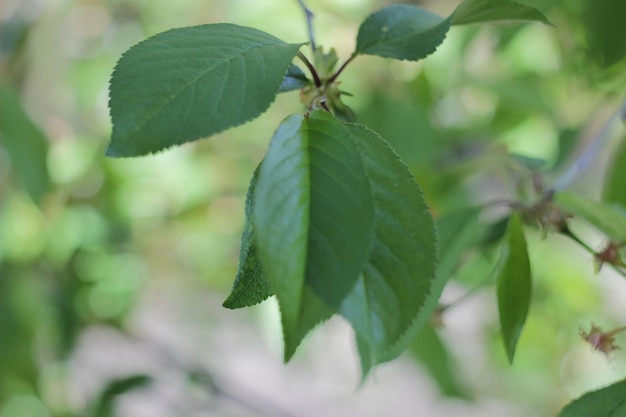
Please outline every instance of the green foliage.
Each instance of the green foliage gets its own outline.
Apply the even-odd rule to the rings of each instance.
[[[618,204],[623,207],[626,207],[626,188],[624,185],[624,178],[626,178],[626,142],[625,138],[622,138],[622,142],[615,151],[611,165],[607,174],[607,181],[603,190],[603,199],[608,202]]]
[[[435,223],[438,236],[438,263],[435,277],[430,286],[429,292],[411,326],[398,341],[384,351],[378,353],[372,350],[367,340],[357,335],[357,344],[361,361],[361,366],[363,378],[367,376],[375,365],[395,359],[401,355],[413,342],[418,336],[436,311],[441,294],[452,273],[458,265],[462,254],[475,243],[478,230],[480,226],[478,219],[481,210],[474,208],[468,208],[438,218]]]
[[[22,107],[16,94],[7,86],[0,82],[0,146],[5,149],[11,161],[17,180],[21,182],[25,190],[33,200],[39,202],[43,195],[50,189],[50,180],[46,166],[47,162],[48,146],[47,140],[42,132],[30,119]]]
[[[317,297],[331,308],[337,308],[356,282],[369,251],[374,215],[369,186],[357,148],[351,139],[350,133],[340,122],[320,111],[315,111],[306,120],[301,116],[290,116],[282,123],[273,137],[267,154],[260,168],[254,195],[255,209],[253,216],[261,261],[279,301],[285,338],[285,357],[290,358],[300,341],[299,335],[307,333],[319,320],[306,315],[309,307],[306,302],[318,303]],[[316,295],[310,298],[305,297],[305,289]]]
[[[497,280],[497,294],[502,337],[509,362],[512,363],[518,341],[524,326],[529,310],[532,291],[532,285],[530,264],[528,256],[527,245],[519,215],[514,215],[510,217],[505,239],[503,243]]]
[[[451,25],[517,20],[551,23],[539,9],[509,0],[464,0],[448,18],[408,4],[389,6],[370,15],[359,25],[354,51],[342,62],[343,44],[328,48],[316,47],[311,27],[309,43],[287,43],[265,32],[231,24],[213,24],[169,30],[131,47],[119,60],[110,81],[110,112],[114,131],[106,154],[117,157],[145,155],[220,133],[223,140],[140,161],[101,161],[98,138],[109,132],[107,123],[98,124],[97,97],[104,82],[81,82],[95,68],[109,76],[113,64],[104,57],[117,49],[106,35],[98,53],[83,33],[63,48],[87,56],[72,56],[70,80],[76,83],[76,103],[49,90],[41,92],[41,108],[54,96],[53,112],[27,108],[34,91],[59,80],[31,81],[38,42],[17,41],[9,24],[0,31],[0,91],[0,364],[0,405],[21,389],[48,408],[50,364],[66,363],[83,331],[90,325],[122,327],[124,336],[131,333],[124,318],[143,274],[141,257],[161,277],[161,263],[208,282],[220,292],[229,286],[221,277],[232,274],[236,223],[227,221],[247,178],[239,174],[259,165],[248,184],[237,274],[224,308],[247,308],[276,295],[284,334],[284,360],[289,360],[311,328],[337,314],[352,325],[364,379],[377,364],[397,358],[407,349],[424,364],[445,395],[465,395],[456,375],[457,365],[433,326],[446,323],[447,312],[483,286],[497,297],[504,347],[511,363],[524,326],[526,343],[539,334],[559,334],[558,343],[568,340],[569,327],[560,320],[576,321],[579,306],[592,303],[569,287],[553,290],[535,238],[537,228],[550,241],[552,232],[574,240],[594,258],[626,276],[622,255],[626,237],[623,190],[623,146],[613,155],[602,202],[562,191],[571,179],[553,181],[579,145],[593,120],[579,120],[619,84],[624,62],[622,35],[614,31],[622,5],[613,0],[550,3],[534,1],[560,27],[471,27],[450,31]],[[272,128],[241,127],[243,141],[226,142],[231,127],[243,125],[265,112],[279,94],[299,90],[303,110],[281,121],[264,156],[257,151]],[[149,383],[149,377],[131,376],[107,384],[77,415],[114,416],[117,395]],[[421,64],[373,62],[348,81],[340,79],[362,54],[415,62],[432,54],[449,37],[450,48]],[[570,228],[570,216],[580,217],[612,240],[599,254]],[[596,406],[579,399],[564,411],[588,414],[607,404],[607,415],[620,412],[611,397],[622,384],[592,394],[601,404]],[[441,295],[449,281],[466,293],[451,303],[442,305]],[[533,309],[550,312],[543,329],[527,319],[532,298]],[[283,118],[291,98],[281,97],[274,109]],[[114,29],[128,10],[107,12]],[[161,175],[178,194],[177,198],[151,178]],[[81,111],[70,124],[65,99]],[[531,267],[542,279],[532,295]],[[567,172],[576,178],[583,158],[579,157]],[[577,309],[559,310],[571,297],[577,297]],[[501,251],[495,289],[492,278],[499,247]],[[532,361],[547,369],[543,349]],[[46,55],[45,68],[57,68],[52,55]],[[385,137],[358,123],[353,107],[365,125],[377,128]],[[46,414],[70,416],[52,405]],[[239,166],[233,169],[223,156],[224,150]],[[0,414],[19,412],[1,405]],[[515,372],[529,365],[517,359]],[[146,31],[146,22],[128,18]],[[581,94],[571,94],[570,86],[580,86]],[[26,114],[45,122],[40,128]],[[338,32],[333,29],[324,34],[331,40]],[[207,385],[220,396],[216,382]],[[524,378],[515,388],[524,393]]]
[[[626,13],[626,3],[620,0],[598,0],[585,3],[583,12],[584,20],[584,31],[587,42],[586,52],[600,67],[608,67],[616,65],[618,70],[624,71],[623,61],[626,56],[626,32],[619,29],[623,24]]]
[[[590,416],[599,417],[612,417],[624,415],[626,412],[626,381],[621,381],[610,386],[588,393],[577,399],[568,405],[559,413],[557,417],[586,417]]]
[[[269,281],[263,271],[261,260],[258,253],[258,245],[256,239],[254,223],[252,217],[254,210],[254,195],[258,174],[258,167],[253,174],[248,190],[245,203],[245,226],[242,234],[238,269],[231,293],[222,305],[228,308],[240,308],[258,304],[274,294]]]
[[[301,44],[288,44],[259,30],[228,24],[214,24],[169,30],[135,45],[120,59],[112,76],[110,90],[110,106],[113,125],[112,141],[107,150],[107,156],[119,157],[143,155],[215,134],[253,119],[265,111],[274,100],[289,65]]]
[[[426,325],[414,339],[408,351],[424,365],[435,380],[441,391],[445,396],[465,397],[467,396],[463,389],[456,380],[455,365],[453,360],[444,343],[441,339],[432,325]]]
[[[557,195],[555,199],[557,204],[567,212],[579,216],[597,228],[610,238],[618,242],[626,242],[626,216],[622,211],[611,206],[574,193],[564,192]]]
[[[442,43],[450,26],[449,20],[415,6],[403,5],[393,5],[379,11],[366,18],[359,28],[355,53],[372,55],[403,60],[419,60],[434,52],[438,45]]]
[[[520,20],[537,21],[547,24],[551,24],[545,16],[538,9],[510,0],[464,0],[457,8],[451,17],[452,25],[458,25],[483,22],[507,20]]]
[[[308,79],[305,74],[296,64],[290,63],[288,67],[285,75],[279,89],[280,93],[303,89],[312,83]]]
[[[372,196],[375,215],[372,242],[368,259],[363,268],[361,277],[348,297],[342,303],[341,314],[349,320],[354,327],[359,345],[365,343],[372,356],[370,366],[374,366],[387,350],[396,344],[407,331],[415,319],[421,313],[430,290],[435,273],[436,246],[434,226],[420,189],[407,169],[384,140],[374,132],[360,125],[348,125],[348,129],[353,136],[362,157]]]

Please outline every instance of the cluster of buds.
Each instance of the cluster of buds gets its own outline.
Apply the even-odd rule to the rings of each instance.
[[[591,328],[588,333],[581,328],[578,334],[596,350],[608,355],[611,352],[620,348],[615,345],[615,335],[621,331],[626,330],[626,326],[619,327],[609,331],[603,332],[601,328],[592,323]]]
[[[596,272],[599,272],[604,264],[608,264],[613,266],[617,268],[626,268],[626,264],[623,259],[620,253],[620,249],[624,248],[624,243],[609,242],[605,248],[599,252],[594,254],[594,258],[595,268]]]
[[[567,222],[572,216],[564,211],[553,202],[553,192],[548,192],[540,200],[529,206],[525,206],[520,203],[514,203],[512,207],[519,210],[527,223],[533,223],[539,226],[542,239],[546,238],[548,234],[555,233],[563,233],[569,231]]]
[[[353,110],[341,100],[341,96],[352,96],[347,92],[339,89],[339,83],[335,79],[342,69],[336,70],[336,66],[339,60],[334,48],[325,54],[320,46],[314,52],[314,64],[316,79],[315,85],[311,85],[303,88],[300,92],[300,101],[304,104],[308,106],[310,110],[321,108],[332,113],[341,120],[348,122],[353,122],[356,118]]]

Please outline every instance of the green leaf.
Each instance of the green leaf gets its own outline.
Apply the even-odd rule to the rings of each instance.
[[[431,283],[429,293],[420,310],[410,327],[394,345],[378,356],[372,351],[368,342],[364,337],[357,334],[356,340],[361,360],[362,375],[364,379],[376,364],[392,360],[398,357],[410,346],[437,309],[439,299],[450,276],[458,264],[463,252],[476,242],[478,232],[481,227],[477,220],[481,209],[475,208],[470,208],[446,215],[436,220],[436,229],[438,234],[439,258],[435,279]]]
[[[355,54],[365,54],[398,59],[415,61],[423,58],[432,53],[443,41],[450,26],[450,20],[437,15],[416,6],[402,5],[392,5],[376,12],[365,19],[359,29]]]
[[[152,37],[130,48],[117,63],[110,84],[110,111],[113,124],[112,140],[107,150],[107,156],[119,157],[143,155],[212,135],[246,122],[258,116],[268,108],[277,94],[288,67],[302,44],[288,44],[262,31],[230,24],[210,24],[169,30]]]
[[[538,9],[510,0],[464,0],[455,10],[451,16],[452,24],[458,25],[483,22],[509,20],[538,21],[549,25],[553,25]]]
[[[610,203],[617,203],[626,209],[626,188],[624,181],[626,178],[626,137],[622,138],[622,142],[612,156],[612,160],[607,174],[606,181],[603,192],[603,199]]]
[[[620,210],[616,209],[605,203],[592,200],[587,197],[567,192],[562,192],[555,195],[555,201],[559,207],[572,214],[577,215],[584,219],[604,233],[608,237],[618,242],[626,242],[626,217]]]
[[[513,362],[516,346],[524,326],[528,314],[532,290],[532,285],[530,265],[526,243],[519,215],[513,214],[510,218],[500,258],[500,265],[497,277],[497,293],[501,332],[509,363]]]
[[[285,360],[289,359],[305,334],[318,322],[337,309],[355,284],[368,256],[374,220],[370,189],[358,151],[349,131],[335,118],[323,111],[312,111],[307,119],[295,114],[284,120],[272,138],[268,152],[260,168],[256,185],[253,217],[261,262],[271,284],[276,293],[281,311],[285,344]]]
[[[336,66],[339,60],[339,58],[334,48],[332,48],[326,53],[324,52],[322,47],[318,47],[314,52],[313,57],[313,64],[320,79],[323,80],[330,78],[334,74]]]
[[[50,180],[47,168],[48,142],[44,134],[32,121],[22,107],[19,98],[12,89],[4,84],[0,84],[0,144],[6,151],[11,161],[12,169],[20,183],[28,194],[35,202],[39,202],[44,194],[50,189]]]
[[[436,253],[436,241],[433,221],[425,202],[420,188],[406,166],[379,135],[363,126],[354,124],[346,126],[360,152],[372,195],[375,215],[373,237],[367,262],[356,286],[341,306],[341,314],[350,321],[355,330],[367,343],[376,358],[392,346],[408,329],[420,310],[426,298],[435,275]]]
[[[279,92],[282,93],[301,89],[311,84],[311,82],[306,76],[302,70],[295,64],[291,63],[288,67],[279,89]]]
[[[271,290],[271,285],[263,270],[261,260],[258,254],[258,250],[252,213],[254,212],[254,190],[256,183],[260,166],[253,173],[247,194],[245,205],[245,223],[244,230],[242,234],[238,269],[233,287],[231,293],[223,304],[224,307],[234,309],[255,305],[263,301],[275,293]]]
[[[616,417],[626,415],[626,379],[612,385],[586,394],[570,403],[564,408],[560,412],[557,417]]]
[[[584,35],[586,43],[583,51],[597,64],[604,68],[620,63],[624,64],[626,57],[626,31],[623,30],[624,22],[624,16],[626,16],[626,3],[622,0],[592,0],[584,2],[583,8],[580,12],[583,22]],[[621,73],[624,71],[622,66]]]
[[[435,330],[432,325],[425,325],[417,336],[413,341],[409,349],[410,353],[422,364],[433,378],[445,396],[467,397],[456,380],[453,361],[446,347]]]

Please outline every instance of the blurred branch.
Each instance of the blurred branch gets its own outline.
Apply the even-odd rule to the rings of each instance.
[[[313,21],[314,15],[312,11],[307,7],[303,0],[298,0],[298,2],[305,14],[307,23],[308,33],[309,38],[312,50],[315,51],[316,49],[316,45],[314,36],[313,25]]]
[[[256,398],[248,392],[238,388],[225,389],[223,383],[217,381],[213,374],[202,367],[191,366],[183,364],[168,348],[159,342],[132,335],[130,332],[124,332],[127,336],[143,345],[165,364],[168,364],[184,374],[194,382],[205,389],[210,393],[248,410],[257,416],[288,417],[296,417],[296,416],[282,409],[278,406],[260,398]]]
[[[611,137],[614,127],[620,120],[623,121],[626,119],[626,99],[609,120],[587,148],[561,176],[556,182],[548,194],[556,192],[562,191],[570,186],[575,179],[581,174],[586,171],[596,158],[599,152],[604,148]]]

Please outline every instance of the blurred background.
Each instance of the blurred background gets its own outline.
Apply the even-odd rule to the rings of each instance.
[[[307,41],[304,15],[295,0],[1,0],[0,5],[0,417],[333,416],[552,416],[574,396],[625,377],[626,357],[619,351],[609,358],[591,349],[577,334],[593,322],[606,328],[626,325],[626,281],[607,266],[596,275],[592,255],[565,238],[528,229],[535,286],[533,305],[512,366],[508,365],[499,337],[493,273],[499,247],[489,245],[467,252],[442,298],[451,303],[436,331],[429,328],[404,357],[379,367],[361,386],[357,354],[348,324],[333,318],[309,337],[291,363],[283,365],[279,319],[274,299],[246,310],[229,311],[221,307],[236,273],[244,200],[249,178],[265,152],[274,129],[287,114],[303,112],[297,92],[280,95],[269,111],[253,122],[208,139],[151,156],[131,159],[108,159],[103,156],[111,129],[107,106],[109,77],[120,54],[142,39],[171,28],[214,22],[230,22],[262,29],[286,41]],[[550,185],[600,131],[624,97],[626,78],[626,3],[622,0],[525,0],[547,14],[554,27],[534,23],[481,25],[453,28],[438,51],[419,64],[361,56],[342,74],[342,88],[355,96],[346,100],[363,123],[387,138],[414,173],[435,216],[502,198],[523,198],[528,179]],[[308,0],[313,11],[318,45],[336,48],[343,61],[352,52],[359,23],[373,11],[393,2],[380,0]],[[626,165],[622,128],[605,146],[594,166],[575,182],[573,190],[600,197],[608,168]],[[410,2],[447,17],[458,1]],[[593,248],[602,249],[603,239],[581,223],[579,229]],[[498,206],[483,213],[482,222],[497,225]],[[626,336],[618,336],[617,343],[626,344]]]

